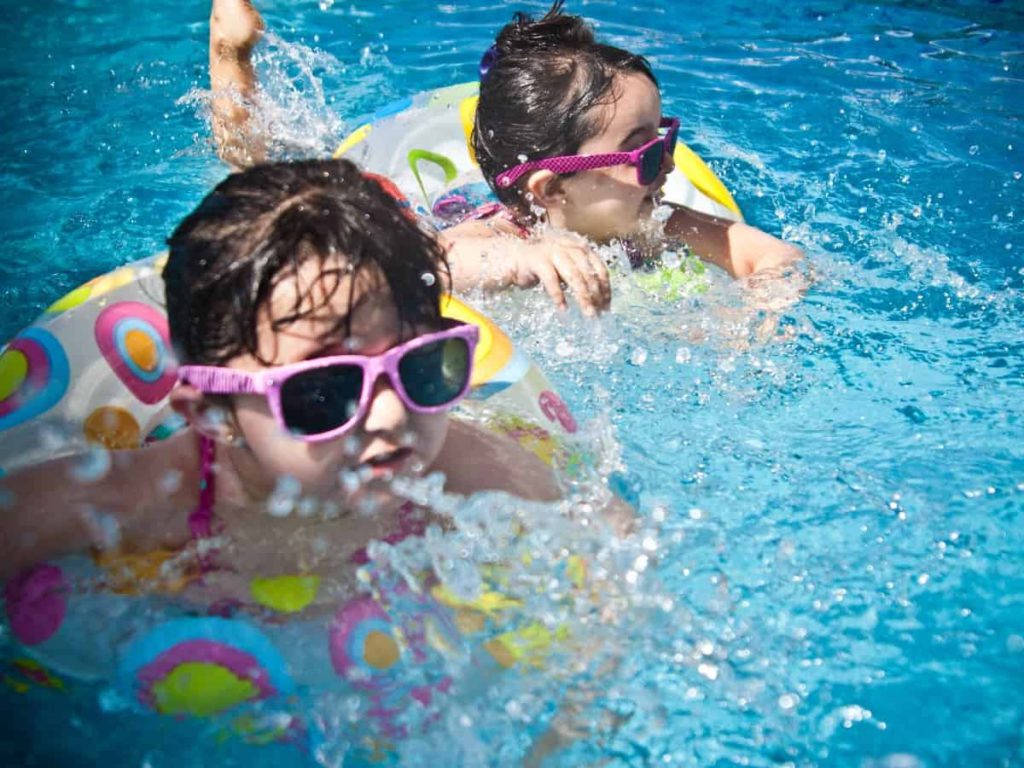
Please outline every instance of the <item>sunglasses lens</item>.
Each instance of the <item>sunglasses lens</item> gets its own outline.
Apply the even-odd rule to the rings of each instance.
[[[437,341],[409,351],[403,356],[398,365],[402,385],[411,401],[420,407],[437,407],[453,402],[466,387],[471,371],[471,361],[469,345],[463,338],[452,338]]]
[[[650,184],[656,179],[662,168],[664,154],[663,143],[659,142],[650,146],[643,154],[640,159],[641,169],[640,171],[641,181],[644,185]]]
[[[363,372],[360,367],[348,365],[334,365],[297,374],[283,382],[280,393],[281,408],[284,421],[289,430],[296,435],[315,435],[331,431],[349,422],[356,414],[363,385]]]

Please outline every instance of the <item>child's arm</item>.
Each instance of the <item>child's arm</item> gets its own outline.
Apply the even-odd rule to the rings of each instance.
[[[450,422],[448,437],[444,447],[433,468],[446,473],[446,491],[461,495],[469,495],[480,491],[499,490],[527,500],[542,501],[556,501],[562,499],[564,494],[551,467],[511,438],[488,431],[473,423],[454,418]],[[626,502],[612,492],[599,504],[598,515],[617,536],[624,537],[633,532],[636,522],[636,511]]]
[[[511,287],[530,288],[540,283],[558,307],[565,310],[567,304],[564,287],[568,285],[585,315],[591,316],[609,309],[611,297],[610,279],[607,267],[602,258],[580,239],[567,235],[547,235],[540,241],[522,240],[511,224],[499,220],[486,222],[469,220],[444,231],[439,237],[446,248],[452,281],[452,290],[457,293],[477,288],[487,291],[497,291]]]
[[[57,459],[27,468],[0,479],[0,582],[4,582],[25,568],[45,560],[93,548],[105,549],[120,543],[160,546],[176,531],[187,536],[186,515],[161,515],[162,511],[188,509],[189,499],[195,504],[197,472],[175,472],[169,461],[184,448],[180,439],[172,438],[143,450],[113,452],[97,457],[110,460],[110,466],[98,480],[91,477],[97,468],[88,466],[94,457],[81,455]],[[194,445],[195,438],[189,433],[189,445]],[[167,482],[176,477],[176,488]]]
[[[249,0],[213,0],[210,21],[209,66],[212,95],[212,120],[214,137],[219,156],[235,168],[242,168],[264,161],[266,152],[265,141],[251,123],[249,106],[258,88],[251,60],[252,49],[261,37],[264,26],[263,20]]]
[[[682,207],[677,207],[665,225],[665,236],[681,240],[699,257],[723,269],[736,278],[746,277],[756,272],[787,267],[804,258],[802,250],[759,229],[741,222],[734,222]]]

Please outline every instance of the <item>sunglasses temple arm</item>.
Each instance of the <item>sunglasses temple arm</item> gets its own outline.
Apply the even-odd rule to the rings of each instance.
[[[206,366],[184,366],[179,371],[179,379],[182,383],[191,385],[204,392],[212,394],[261,394],[264,389],[260,384],[256,376],[248,373],[225,368]]]

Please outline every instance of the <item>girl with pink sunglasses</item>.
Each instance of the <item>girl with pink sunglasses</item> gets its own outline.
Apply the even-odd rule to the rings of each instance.
[[[355,588],[354,569],[367,542],[425,526],[431,512],[412,507],[392,488],[392,479],[444,472],[446,490],[457,495],[496,489],[527,499],[554,500],[561,494],[550,468],[515,442],[448,415],[469,388],[478,328],[442,318],[439,307],[444,253],[377,183],[344,160],[267,164],[228,177],[173,232],[164,278],[170,336],[182,365],[169,399],[188,427],[144,449],[116,453],[101,480],[72,481],[77,458],[57,459],[2,478],[3,535],[0,539],[0,582],[42,560],[114,543],[121,554],[175,551],[202,576],[193,586],[204,601],[249,600],[247,586],[256,574],[306,573],[325,580],[319,593],[332,601]],[[283,483],[308,515],[274,516]]]

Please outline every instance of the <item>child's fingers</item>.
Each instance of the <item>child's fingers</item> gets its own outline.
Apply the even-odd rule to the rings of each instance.
[[[566,309],[566,302],[560,276],[558,272],[550,261],[538,261],[533,267],[534,273],[550,297],[560,309]]]
[[[598,311],[595,305],[595,296],[588,282],[585,270],[581,268],[579,261],[582,255],[579,251],[571,250],[563,250],[555,254],[553,261],[561,279],[571,288],[576,299],[585,315],[592,316]]]
[[[591,271],[596,287],[596,291],[600,298],[599,305],[602,310],[608,309],[611,301],[611,293],[610,276],[608,268],[603,258],[592,250],[588,249],[587,254]]]
[[[585,282],[590,305],[595,312],[605,311],[610,306],[610,280],[607,268],[603,261],[591,248],[582,245],[573,248],[570,253],[575,267],[580,273]]]

